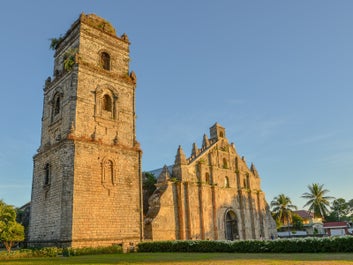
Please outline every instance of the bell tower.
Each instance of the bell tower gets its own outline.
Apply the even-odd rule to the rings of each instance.
[[[210,129],[210,135],[211,139],[213,139],[226,138],[225,133],[225,128],[220,125],[216,122]]]
[[[42,120],[41,143],[33,159],[34,163],[29,238],[29,246],[70,246],[74,247],[111,245],[140,241],[143,237],[142,231],[141,150],[135,135],[136,120],[135,101],[136,75],[129,70],[129,47],[130,43],[126,34],[118,36],[113,26],[107,21],[95,15],[81,14],[64,36],[58,39],[53,39],[51,45],[54,50],[54,73],[52,78],[48,78],[45,83]]]

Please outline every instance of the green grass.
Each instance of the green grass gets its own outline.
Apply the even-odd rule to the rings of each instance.
[[[284,254],[273,254],[268,253],[264,254],[220,253],[133,253],[131,254],[119,254],[99,255],[49,258],[36,258],[0,261],[0,264],[9,265],[63,265],[67,264],[78,265],[95,264],[100,265],[113,264],[156,265],[154,264],[183,265],[189,264],[194,265],[226,265],[230,264],[255,265],[275,265],[279,264],[290,265],[313,265],[353,264],[353,253],[326,253],[314,254],[306,253]]]

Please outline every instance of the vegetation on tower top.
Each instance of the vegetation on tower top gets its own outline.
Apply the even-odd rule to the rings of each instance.
[[[98,29],[102,30],[107,33],[112,35],[116,35],[116,31],[114,27],[106,20],[94,14],[86,14],[88,15],[82,14],[80,18],[81,20],[82,21]]]

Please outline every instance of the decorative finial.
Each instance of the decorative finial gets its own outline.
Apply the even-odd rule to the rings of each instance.
[[[124,33],[121,35],[121,39],[127,42],[129,42],[129,41],[128,37],[126,33]]]
[[[204,134],[203,138],[203,142],[202,147],[208,147],[210,145],[209,140],[206,134]]]
[[[193,143],[192,154],[190,155],[194,156],[197,156],[199,154],[199,150],[196,143]]]
[[[136,75],[134,71],[131,71],[130,76],[131,79],[134,84],[136,84],[137,80],[137,79]]]
[[[186,157],[184,152],[181,146],[179,145],[175,159],[175,165],[186,165],[187,163]]]

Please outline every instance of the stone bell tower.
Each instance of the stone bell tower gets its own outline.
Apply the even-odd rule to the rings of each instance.
[[[40,146],[34,157],[34,163],[29,240],[29,246],[70,246],[75,247],[112,245],[139,241],[143,238],[142,229],[141,150],[135,136],[135,99],[136,77],[134,72],[129,72],[129,38],[124,34],[119,37],[109,22],[93,14],[89,15],[82,14],[62,38],[52,40],[52,47],[55,51],[54,58],[54,75],[45,82]]]

